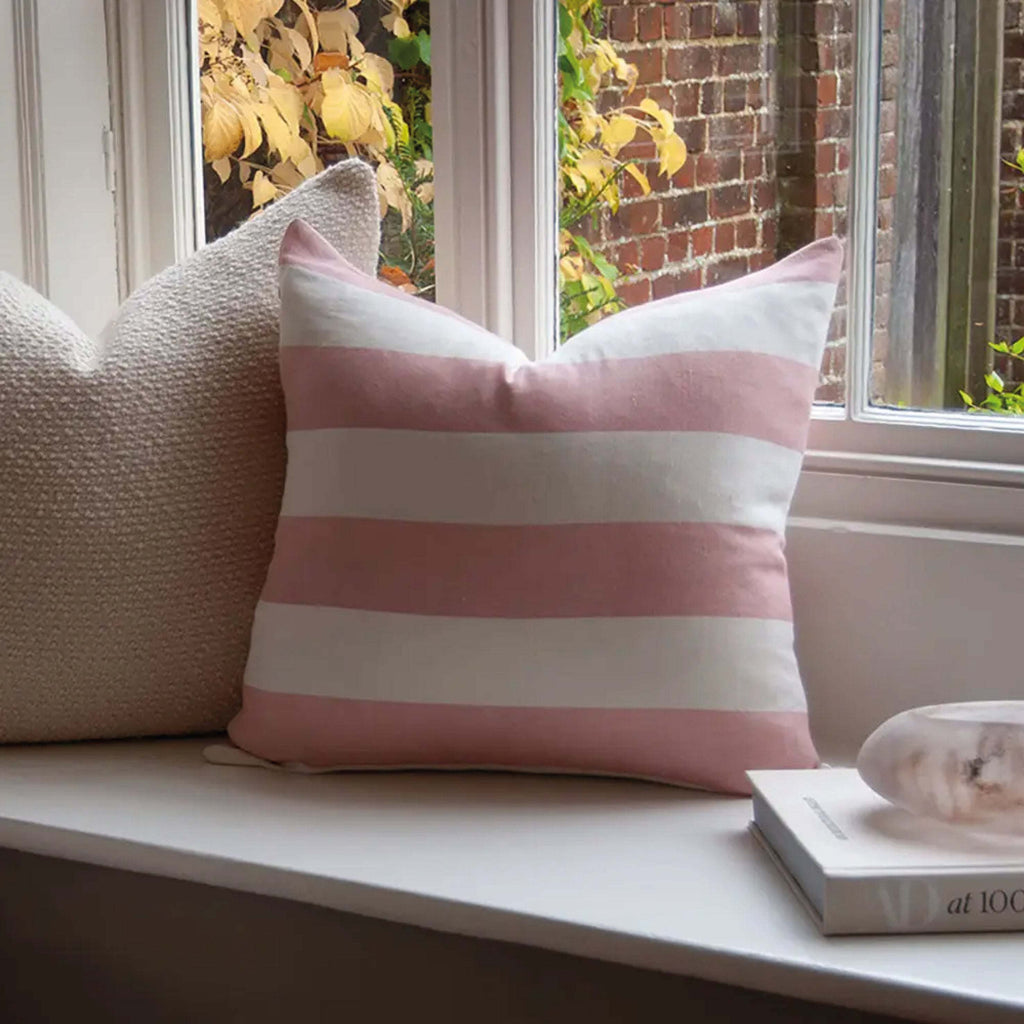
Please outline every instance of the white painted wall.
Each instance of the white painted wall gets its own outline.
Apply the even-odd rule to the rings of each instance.
[[[976,699],[1024,699],[1024,670],[1020,653],[1021,599],[1024,594],[1024,538],[1019,534],[990,533],[824,520],[794,520],[787,534],[799,658],[808,696],[814,736],[822,757],[837,763],[851,763],[865,737],[888,716],[917,705]]]

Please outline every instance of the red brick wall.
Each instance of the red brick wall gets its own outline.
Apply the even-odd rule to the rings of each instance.
[[[853,82],[853,0],[605,0],[606,32],[620,53],[639,68],[639,85],[628,101],[650,96],[672,112],[691,153],[688,162],[669,183],[657,176],[652,145],[638,142],[624,152],[644,166],[654,190],[645,198],[629,179],[618,214],[604,214],[591,238],[629,273],[618,291],[630,305],[733,278],[768,264],[819,236],[845,235]],[[882,152],[875,390],[883,388],[895,171],[895,137],[898,0],[887,0]],[[842,285],[822,372],[821,401],[842,401],[845,368],[846,288]],[[625,102],[620,89],[611,89],[602,99],[606,108]]]
[[[689,148],[689,160],[670,182],[658,177],[653,145],[636,141],[623,152],[643,167],[654,189],[646,198],[631,179],[624,180],[624,199],[617,214],[605,213],[593,237],[620,266],[633,271],[618,290],[629,305],[728,280],[773,262],[778,239],[773,84],[776,57],[774,3],[767,0],[730,0],[724,3],[605,0],[607,33],[622,56],[639,68],[638,86],[627,99],[619,89],[611,89],[601,98],[605,109],[649,96],[676,115],[677,129]]]
[[[816,238],[834,234],[845,236],[847,228],[846,211],[851,150],[852,56],[853,15],[850,0],[777,0],[779,12],[779,211],[780,237],[777,255],[784,256]],[[818,396],[821,401],[842,402],[844,395],[847,314],[845,279],[841,284],[822,367]]]

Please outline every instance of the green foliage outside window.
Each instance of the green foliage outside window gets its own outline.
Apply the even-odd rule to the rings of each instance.
[[[434,200],[430,76],[432,58],[428,0],[347,0],[343,3],[308,0],[199,0],[200,75],[208,209],[218,213],[212,236],[279,197],[330,163],[347,156],[360,156],[375,166],[382,218],[381,277],[411,293],[434,298]],[[557,115],[560,200],[559,285],[562,340],[621,307],[615,285],[623,271],[587,241],[585,223],[619,207],[621,178],[629,174],[645,194],[651,187],[642,168],[622,154],[634,139],[647,137],[654,145],[660,175],[673,176],[686,159],[686,147],[675,131],[672,115],[648,97],[630,102],[638,73],[603,36],[601,0],[560,0],[558,30],[559,109]],[[598,98],[613,86],[622,103],[598,113]]]
[[[991,412],[1014,415],[1024,415],[1024,383],[1009,387],[1000,374],[994,370],[984,376],[989,393],[980,401],[976,402],[972,396],[961,389],[960,395],[969,410],[977,412]],[[1004,342],[988,343],[992,350],[1024,365],[1024,336],[1012,344]]]

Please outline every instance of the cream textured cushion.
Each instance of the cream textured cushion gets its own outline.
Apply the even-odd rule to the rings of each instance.
[[[373,272],[379,227],[372,171],[352,160],[326,171],[226,237],[155,277],[126,302],[99,342],[87,337],[45,299],[11,277],[0,275],[0,741],[12,742],[200,732],[222,730],[238,707],[253,611],[269,564],[285,469],[284,418],[277,363],[278,314],[277,255],[284,228],[298,216],[312,223],[359,267]]]

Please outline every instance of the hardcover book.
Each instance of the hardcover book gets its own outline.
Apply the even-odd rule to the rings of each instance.
[[[748,773],[753,789],[753,818],[751,829],[825,934],[844,934],[1024,930],[1024,836],[976,832],[913,815],[895,807],[869,789],[854,769],[752,771]]]

